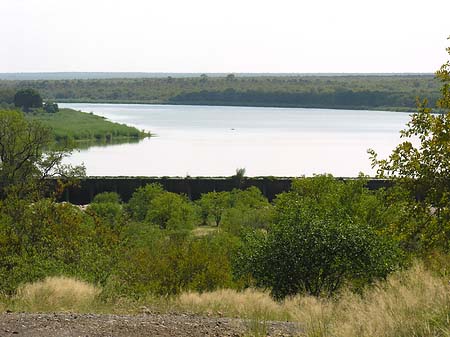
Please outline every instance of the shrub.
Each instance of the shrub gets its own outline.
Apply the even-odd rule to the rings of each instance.
[[[352,282],[358,285],[367,283],[377,278],[382,278],[395,269],[396,255],[395,247],[387,240],[377,235],[368,227],[348,222],[336,223],[332,222],[315,220],[307,224],[276,225],[270,228],[269,234],[254,235],[246,241],[238,261],[238,265],[242,270],[251,274],[256,280],[259,286],[271,288],[274,297],[281,298],[303,292],[317,296],[323,294],[331,295],[346,282]]]
[[[156,225],[161,229],[179,230],[180,229],[192,229],[197,222],[196,214],[197,214],[193,204],[185,197],[171,192],[164,192],[157,196],[150,202],[150,206],[146,215],[145,220],[148,223]]]
[[[76,207],[67,203],[57,203],[50,200],[44,199],[32,204],[25,202],[24,207],[21,202],[15,204],[15,213],[11,214],[12,210],[5,206],[0,207],[0,253],[2,257],[0,261],[0,292],[13,293],[20,283],[34,282],[47,276],[64,274],[65,275],[76,275],[92,282],[104,282],[109,275],[114,264],[118,247],[120,233],[111,228],[100,223],[96,225],[89,216]]]
[[[225,213],[223,221],[223,228],[234,235],[241,235],[246,232],[246,230],[258,228],[266,229],[273,219],[273,207],[263,195],[257,187],[251,187],[245,190],[234,190],[230,192],[230,208]]]
[[[330,176],[321,176],[294,182],[292,191],[281,195],[276,202],[275,224],[269,228],[267,233],[257,231],[247,236],[236,262],[238,275],[250,274],[255,280],[257,285],[270,288],[277,299],[303,292],[317,296],[323,293],[330,295],[340,288],[345,282],[350,282],[359,287],[378,278],[386,277],[398,264],[398,250],[392,240],[378,234],[363,220],[367,217],[357,205],[366,199],[366,191],[359,184],[347,185],[343,182],[337,182]]]
[[[123,213],[121,205],[117,203],[113,202],[97,202],[89,205],[86,210],[86,213],[92,216],[96,219],[98,219],[104,224],[113,228],[119,226],[121,223]]]
[[[222,223],[224,229],[228,232],[236,235],[240,235],[244,228],[265,228],[272,221],[272,207],[266,198],[264,197],[259,189],[255,187],[251,187],[245,190],[234,189],[230,192],[210,192],[202,195],[201,199],[196,203],[199,205],[203,224],[207,224],[213,222],[217,226]]]
[[[144,221],[150,206],[151,201],[156,197],[160,195],[165,192],[163,188],[160,184],[149,184],[145,186],[138,188],[133,194],[127,205],[127,209],[130,214],[131,218],[136,221]]]
[[[103,224],[110,227],[118,227],[122,221],[123,211],[119,194],[115,192],[103,192],[96,195],[93,200],[91,204],[86,208],[86,213],[92,216],[98,223],[99,221]]]
[[[227,209],[231,207],[230,202],[230,192],[217,192],[213,191],[208,193],[202,194],[201,198],[197,202],[201,210],[202,224],[206,226],[211,218],[218,227],[222,219],[224,213]]]
[[[119,204],[121,203],[121,199],[119,194],[115,192],[103,192],[96,195],[93,200],[92,203],[112,203]]]
[[[231,254],[237,245],[235,240],[226,235],[208,235],[200,237],[188,237],[184,234],[176,233],[169,233],[154,229],[152,231],[140,232],[140,241],[138,245],[132,243],[124,248],[120,257],[113,287],[122,295],[136,297],[144,297],[148,294],[161,295],[174,295],[184,291],[193,290],[202,292],[214,290],[218,288],[235,286],[232,279]]]

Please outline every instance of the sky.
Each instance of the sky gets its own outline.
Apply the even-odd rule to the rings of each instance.
[[[450,45],[450,19],[450,0],[275,0],[5,0],[0,0],[0,72],[113,72],[284,73],[376,73],[435,72],[449,57],[444,48]]]

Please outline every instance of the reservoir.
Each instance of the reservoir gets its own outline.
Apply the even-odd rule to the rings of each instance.
[[[409,114],[403,112],[323,109],[249,107],[198,106],[169,105],[104,104],[67,103],[58,105],[63,108],[70,108],[103,116],[112,121],[129,125],[152,132],[155,136],[139,142],[106,146],[94,146],[84,150],[75,151],[64,163],[85,164],[89,176],[232,176],[238,168],[246,168],[246,176],[297,176],[329,173],[341,177],[355,177],[361,172],[372,176],[376,173],[371,167],[367,149],[372,148],[379,153],[379,158],[385,158],[400,141],[399,132],[409,120]]]

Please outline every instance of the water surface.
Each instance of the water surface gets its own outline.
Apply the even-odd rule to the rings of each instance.
[[[157,136],[132,144],[123,144],[104,147],[93,147],[74,153],[66,162],[76,164],[84,162],[88,175],[111,176],[230,176],[239,168],[245,168],[247,176],[295,176],[330,173],[336,176],[357,176],[359,172],[373,175],[366,149],[373,148],[384,158],[399,142],[399,133],[409,119],[409,114],[400,112],[318,109],[246,107],[108,104],[83,104],[67,103],[60,106],[97,114],[116,122],[123,123],[155,133]]]

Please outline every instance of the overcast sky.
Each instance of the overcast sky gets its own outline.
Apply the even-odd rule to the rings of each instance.
[[[450,35],[450,1],[445,0],[272,0],[13,0],[0,0],[0,72],[108,71],[165,72],[335,72],[434,72],[448,57],[445,49],[450,43],[446,38]]]

